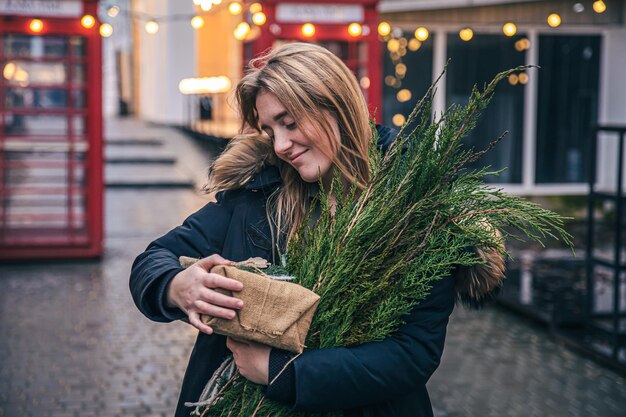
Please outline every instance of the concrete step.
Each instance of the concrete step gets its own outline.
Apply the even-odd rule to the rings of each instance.
[[[105,172],[105,184],[107,188],[194,188],[195,185],[193,180],[172,165],[146,164],[115,164],[113,165],[108,165]]]

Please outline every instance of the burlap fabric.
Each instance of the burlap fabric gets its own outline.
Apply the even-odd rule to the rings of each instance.
[[[237,312],[237,316],[231,320],[202,315],[202,321],[213,328],[219,334],[257,342],[296,353],[301,353],[304,348],[304,342],[314,314],[319,302],[319,296],[313,292],[301,286],[294,283],[272,279],[268,276],[242,270],[236,267],[219,265],[212,268],[211,272],[237,280],[243,283],[243,290],[234,295],[243,301],[244,307]],[[189,265],[190,261],[181,259],[181,264],[185,267]],[[234,294],[229,291],[222,291],[229,296]]]

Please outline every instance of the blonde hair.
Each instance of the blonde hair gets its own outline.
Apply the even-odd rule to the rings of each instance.
[[[285,233],[288,241],[295,231],[295,227],[304,217],[308,209],[309,185],[302,180],[295,169],[275,156],[272,145],[267,136],[263,135],[259,125],[256,98],[262,92],[269,92],[275,95],[299,125],[298,119],[309,123],[314,127],[315,140],[320,150],[331,159],[334,168],[340,171],[343,181],[363,189],[369,178],[369,143],[372,133],[367,105],[354,75],[339,58],[323,47],[305,43],[290,43],[278,47],[250,61],[248,70],[236,87],[236,99],[242,118],[241,135],[237,136],[213,166],[210,188],[215,191],[233,188],[236,182],[235,170],[243,166],[258,169],[267,163],[278,166],[284,185],[272,195],[267,206],[273,235]],[[337,133],[328,117],[328,113],[336,119],[339,129]],[[251,173],[244,169],[237,178],[244,180]],[[325,142],[318,138],[329,138]]]

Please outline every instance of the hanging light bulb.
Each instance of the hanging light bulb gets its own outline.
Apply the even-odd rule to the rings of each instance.
[[[89,15],[84,15],[81,19],[81,24],[84,28],[89,29],[95,26],[95,19],[93,16]]]
[[[426,40],[429,36],[429,31],[424,27],[419,27],[415,32],[415,38],[422,42]]]
[[[593,3],[593,9],[596,13],[600,14],[605,12],[607,8],[606,4],[602,0],[598,0]]]
[[[360,36],[362,33],[362,26],[358,23],[351,23],[348,27],[348,32],[350,36],[356,37]]]
[[[206,11],[204,12],[211,10],[213,3],[210,1],[212,0],[201,0],[200,5],[201,10]]]
[[[35,33],[39,33],[43,30],[44,26],[43,21],[39,19],[32,19],[29,24],[29,28],[31,32]]]
[[[462,29],[459,33],[460,38],[464,41],[466,42],[470,41],[473,37],[474,34],[472,29],[468,28],[464,28],[466,29]]]
[[[236,2],[231,2],[228,7],[228,9],[231,15],[237,15],[241,13],[242,11],[242,6],[240,3]]]
[[[261,26],[266,23],[267,18],[265,14],[261,11],[257,12],[252,15],[252,19],[253,23],[257,25],[257,26]]]
[[[306,23],[302,25],[301,29],[301,33],[306,37],[310,37],[314,36],[316,30],[314,25],[310,23]]]
[[[422,43],[418,40],[415,38],[413,38],[409,40],[408,45],[409,50],[413,51],[414,52],[418,50],[421,47]]]
[[[110,24],[106,23],[101,25],[100,24],[99,32],[101,36],[106,38],[111,36],[113,32],[113,28]]]
[[[120,9],[118,6],[114,5],[107,9],[107,13],[109,17],[113,18],[117,16],[119,14],[120,10]]]
[[[391,27],[389,23],[384,21],[378,25],[378,31],[379,35],[384,37],[389,35],[391,31]]]
[[[233,34],[236,39],[241,41],[245,39],[248,34],[249,34],[251,29],[249,24],[246,22],[240,22],[235,29]]]
[[[153,35],[157,33],[159,29],[159,26],[157,22],[153,20],[151,20],[146,23],[144,27],[146,32],[149,34]]]
[[[396,39],[390,39],[387,43],[387,49],[391,52],[397,52],[400,48],[400,41]]]
[[[553,13],[549,15],[547,19],[547,22],[549,26],[554,28],[558,27],[561,23],[561,18],[557,13]]]
[[[199,29],[203,27],[204,23],[204,19],[200,16],[194,16],[191,20],[191,26],[195,29]]]
[[[517,28],[515,24],[510,22],[507,23],[503,25],[503,32],[505,35],[510,37],[515,35],[517,31]]]

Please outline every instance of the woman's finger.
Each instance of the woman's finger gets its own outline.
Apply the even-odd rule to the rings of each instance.
[[[204,279],[204,284],[209,288],[220,288],[233,291],[241,291],[243,288],[243,284],[236,280],[222,276],[222,275],[212,273],[208,273]]]
[[[200,315],[196,312],[190,312],[189,316],[188,314],[190,324],[197,328],[200,331],[206,334],[210,335],[213,333],[213,329],[209,326],[205,324],[200,320]]]
[[[213,290],[205,288],[201,293],[199,298],[203,301],[215,305],[232,309],[241,309],[243,306],[243,301],[234,297],[229,296]]]
[[[198,313],[215,317],[226,319],[232,319],[236,317],[236,313],[234,310],[217,306],[206,302],[202,300],[197,300],[194,302],[194,306]]]

